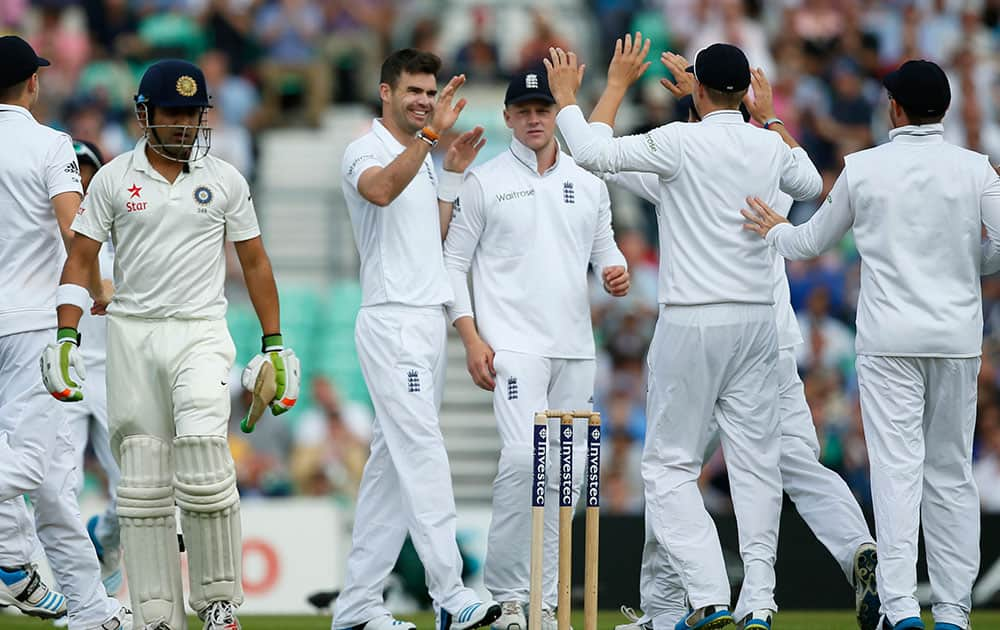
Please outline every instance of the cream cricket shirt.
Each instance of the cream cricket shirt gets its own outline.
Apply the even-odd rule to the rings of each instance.
[[[345,153],[342,165],[343,189],[360,258],[360,279],[362,290],[362,306],[392,303],[413,306],[438,306],[452,302],[453,294],[443,264],[439,210],[437,200],[437,177],[429,154],[416,175],[395,200],[383,207],[368,202],[358,191],[358,179],[368,168],[386,167],[405,149],[376,118],[370,131],[350,144]]]
[[[0,336],[57,327],[55,297],[66,253],[51,199],[61,193],[72,192],[83,194],[77,160],[69,136],[38,123],[27,109],[13,105],[0,104],[0,226],[0,273],[3,279],[3,288],[0,292]]]
[[[472,266],[476,321],[482,337],[492,348],[552,358],[587,359],[595,356],[586,274],[590,264],[598,275],[608,266],[627,265],[613,238],[609,193],[602,180],[576,165],[571,157],[559,152],[556,163],[543,174],[538,174],[535,153],[515,139],[508,150],[472,171],[464,183],[445,244],[445,260],[457,299],[449,312],[450,319],[473,315],[465,274]]]
[[[658,204],[662,207],[661,233],[665,240],[670,264],[660,264],[659,302],[668,305],[701,305],[719,303],[773,304],[773,254],[759,236],[742,229],[743,219],[739,212],[749,195],[759,196],[773,207],[777,202],[780,189],[795,199],[811,199],[821,194],[822,178],[802,148],[790,149],[777,133],[748,125],[737,110],[712,111],[698,123],[671,123],[641,135],[611,138],[593,132],[577,105],[561,109],[556,120],[578,164],[595,172],[639,171],[659,176]]]
[[[110,314],[145,318],[224,319],[227,304],[224,294],[225,260],[223,248],[225,240],[242,241],[259,236],[260,232],[247,181],[233,166],[211,155],[192,163],[171,184],[150,165],[145,153],[146,143],[144,138],[138,142],[134,150],[117,157],[97,172],[72,227],[75,231],[102,243],[110,238],[115,246],[114,276],[115,294],[109,309]]]

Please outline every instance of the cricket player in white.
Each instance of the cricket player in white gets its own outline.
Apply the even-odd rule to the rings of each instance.
[[[642,469],[651,528],[679,571],[693,611],[678,628],[719,628],[731,622],[729,583],[717,533],[696,486],[714,420],[718,423],[738,522],[745,581],[734,613],[747,630],[769,629],[774,610],[774,565],[781,500],[780,435],[777,411],[777,336],[773,304],[773,252],[743,236],[725,206],[752,189],[774,203],[780,189],[797,199],[812,198],[820,193],[821,177],[806,155],[777,123],[768,125],[773,131],[747,126],[737,108],[750,85],[751,73],[746,58],[737,47],[717,43],[699,52],[695,65],[694,101],[704,120],[699,124],[673,123],[639,136],[611,138],[594,135],[574,99],[583,74],[574,55],[555,48],[546,62],[553,93],[561,110],[556,120],[578,164],[596,172],[641,171],[659,176],[659,206],[672,210],[661,215],[669,261],[661,260],[660,314],[648,357],[647,433]],[[613,126],[614,115],[629,86],[644,73],[649,46],[638,34],[619,45],[637,60],[610,77],[592,120]],[[687,61],[667,53],[669,58],[683,75]]]
[[[886,630],[924,628],[916,595],[917,538],[922,519],[936,630],[968,630],[972,586],[979,569],[979,502],[971,466],[983,326],[980,273],[1000,269],[1000,180],[985,156],[944,142],[940,121],[950,103],[950,89],[944,72],[930,61],[909,61],[885,78],[893,129],[888,143],[846,156],[844,169],[825,202],[807,223],[794,228],[756,197],[747,200],[752,211],[743,210],[749,228],[761,235],[788,259],[809,259],[836,245],[847,231],[852,229],[862,264],[857,323],[857,368],[879,546],[878,583]],[[980,245],[983,225],[990,241]]]
[[[80,471],[75,465],[69,430],[59,404],[46,392],[38,373],[38,356],[56,327],[54,313],[60,265],[65,258],[65,245],[73,240],[69,227],[81,200],[79,169],[69,136],[38,124],[29,111],[40,95],[38,68],[50,64],[37,56],[28,43],[15,36],[0,37],[0,132],[5,148],[0,154],[0,213],[4,234],[0,241],[0,264],[6,284],[0,304],[0,437],[14,453],[0,455],[0,477],[4,477],[0,497],[9,499],[0,504],[0,604],[13,605],[30,615],[52,617],[68,613],[70,630],[114,630],[131,625],[131,613],[107,595],[100,581],[100,570],[83,525],[74,491]],[[36,542],[35,531],[66,598],[42,585],[36,570],[29,563]],[[104,300],[98,278],[84,278],[102,307]],[[27,490],[34,508],[34,520],[19,493]],[[80,287],[89,309],[90,292]]]
[[[795,361],[794,348],[803,342],[791,301],[784,258],[774,257],[773,288],[779,352],[777,368],[781,441],[780,463],[783,487],[812,531],[834,557],[855,589],[855,606],[859,625],[862,630],[875,630],[879,622],[879,606],[874,573],[876,562],[874,542],[858,503],[842,478],[819,462],[820,447]],[[647,528],[640,580],[640,605],[644,614],[641,618],[623,608],[631,623],[618,626],[616,630],[673,630],[676,621],[687,614],[686,596],[680,576],[670,564],[669,555]],[[761,124],[775,118],[770,84],[762,72],[752,72],[753,98],[747,97],[740,111],[748,123],[751,116]],[[648,173],[623,172],[603,175],[606,181],[621,186],[654,205],[658,204],[658,177]],[[690,96],[694,86],[693,76],[676,66],[675,84],[665,83],[687,110],[689,123],[702,120]],[[609,74],[621,72],[616,66],[631,61],[625,50],[616,50]],[[776,209],[785,217],[792,206],[792,198],[782,192]],[[614,131],[605,123],[590,123],[593,133],[611,137]],[[714,451],[718,443],[714,439],[707,450]]]
[[[104,513],[93,516],[87,521],[87,531],[96,550],[101,567],[102,581],[109,594],[115,594],[121,586],[122,578],[120,567],[120,533],[116,511],[116,490],[120,477],[118,465],[111,448],[107,414],[106,358],[107,330],[107,317],[93,315],[85,309],[79,323],[81,338],[87,341],[79,349],[85,366],[86,380],[83,385],[84,400],[63,407],[69,424],[78,467],[83,470],[85,449],[89,442],[107,478],[109,501]],[[77,140],[73,144],[79,166],[82,186],[85,195],[93,178],[104,162],[98,148],[89,142]],[[112,295],[113,250],[110,241],[102,246],[99,256],[99,268],[106,295]],[[77,487],[78,496],[83,486],[83,476],[79,475]]]
[[[183,60],[155,62],[141,78],[135,110],[144,135],[133,150],[114,159],[97,173],[72,228],[77,233],[64,268],[60,289],[58,343],[48,346],[42,359],[46,385],[69,401],[84,396],[69,368],[80,369],[78,323],[84,306],[81,283],[96,266],[100,245],[111,236],[115,247],[114,297],[108,309],[107,373],[109,429],[122,474],[118,489],[118,516],[136,622],[151,630],[185,630],[186,625],[173,506],[178,504],[186,543],[192,606],[208,630],[239,630],[234,611],[242,601],[240,513],[234,466],[227,442],[230,401],[228,380],[235,352],[224,318],[224,240],[234,241],[248,290],[263,329],[263,360],[273,363],[278,387],[271,411],[279,414],[294,405],[298,391],[298,360],[281,342],[277,292],[269,260],[263,246],[247,182],[234,167],[208,154],[210,130],[202,124],[209,104],[204,77],[197,67]],[[243,384],[253,386],[257,375],[244,373]]]
[[[589,410],[592,406],[595,372],[595,352],[588,296],[587,272],[591,264],[612,296],[626,295],[630,284],[625,260],[614,241],[607,185],[562,153],[555,138],[555,104],[543,72],[529,72],[515,76],[508,86],[503,115],[514,135],[509,150],[470,172],[464,183],[445,242],[444,255],[456,300],[448,312],[466,347],[468,368],[477,385],[493,392],[494,409],[502,445],[498,471],[493,488],[493,509],[484,570],[484,585],[502,605],[503,615],[493,626],[503,630],[526,630],[523,606],[529,599],[530,495],[532,476],[532,430],[535,411],[549,409]],[[557,510],[546,512],[543,619],[534,626],[555,629],[556,577],[559,536]],[[549,499],[554,506],[558,498],[558,474],[549,474]],[[474,314],[466,279],[472,267],[476,309]],[[582,448],[577,447],[575,473],[582,480]],[[550,431],[556,451],[560,431]],[[579,483],[574,484],[574,504],[580,492]],[[558,457],[549,458],[554,471]]]
[[[336,602],[332,629],[363,628],[370,630],[416,630],[413,624],[393,619],[382,599],[383,587],[409,532],[426,572],[429,591],[437,611],[437,630],[460,630],[491,624],[501,613],[496,602],[483,602],[461,582],[461,560],[456,541],[456,514],[449,466],[438,418],[445,373],[446,320],[444,306],[454,299],[444,266],[441,246],[464,172],[483,144],[481,127],[465,133],[448,149],[440,182],[429,155],[439,135],[451,129],[466,102],[462,99],[453,108],[451,101],[465,76],[453,77],[435,102],[440,59],[431,54],[406,48],[390,55],[382,65],[380,91],[382,118],[373,121],[371,131],[348,145],[342,164],[343,188],[361,261],[362,307],[357,317],[355,337],[363,373],[376,411],[370,455],[361,481],[344,587]]]

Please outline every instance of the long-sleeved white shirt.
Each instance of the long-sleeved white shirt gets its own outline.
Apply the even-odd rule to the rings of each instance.
[[[804,342],[796,315],[791,305],[790,290],[783,257],[774,254],[773,273],[773,294],[778,343],[779,349],[790,349]],[[665,249],[664,209],[658,203],[659,178],[649,173],[622,172],[611,174],[602,174],[602,178],[607,182],[620,186],[655,205],[658,218],[660,249],[660,265],[670,265],[671,261]],[[779,197],[779,203],[773,210],[786,217],[792,206],[792,198],[782,193]],[[611,133],[610,127],[601,123],[590,123],[597,133]]]
[[[448,308],[451,320],[474,315],[467,285],[467,273],[472,267],[476,322],[481,336],[495,350],[504,350],[554,358],[593,358],[595,354],[588,295],[587,274],[590,264],[598,275],[608,266],[627,265],[613,238],[609,193],[603,181],[576,165],[571,157],[560,152],[554,165],[539,175],[534,152],[515,139],[508,150],[472,171],[466,176],[444,246],[444,259],[456,298]]]
[[[846,156],[844,169],[824,203],[809,221],[799,226],[777,225],[766,237],[785,258],[809,259],[832,247],[852,228],[861,260],[861,285],[858,309],[856,350],[859,355],[946,357],[975,357],[981,354],[983,324],[980,277],[981,270],[992,265],[1000,235],[1000,180],[985,156],[942,141],[942,125],[897,127],[890,134],[891,142]],[[980,237],[984,224],[990,240],[984,249]]]
[[[819,196],[823,181],[803,149],[789,149],[778,134],[746,124],[737,110],[708,113],[700,123],[671,123],[641,135],[613,138],[593,133],[578,106],[565,107],[557,116],[558,125],[578,164],[594,172],[640,171],[659,176],[658,205],[671,211],[663,213],[663,232],[671,263],[660,267],[659,302],[669,305],[693,305],[719,303],[750,303],[773,304],[772,267],[775,263],[767,245],[741,228],[743,220],[737,209],[745,206],[745,196],[756,195],[775,205],[780,190],[799,200]]]

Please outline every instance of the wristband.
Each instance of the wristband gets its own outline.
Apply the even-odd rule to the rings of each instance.
[[[439,138],[438,134],[428,127],[425,127],[415,134],[417,138],[426,143],[432,148],[433,148],[437,145]]]
[[[780,119],[775,117],[776,118],[771,118],[765,121],[763,125],[764,129],[769,129],[771,125],[778,124],[784,126],[784,122]]]
[[[437,192],[438,199],[445,202],[452,203],[458,198],[464,178],[464,173],[455,172],[453,171],[443,170],[439,178],[439,182]]]
[[[57,307],[61,305],[71,305],[76,306],[85,312],[91,304],[91,299],[88,290],[79,285],[73,284],[62,284],[57,287],[56,302]]]
[[[274,351],[279,351],[283,349],[283,341],[281,333],[266,335],[262,336],[262,353],[266,353]]]
[[[77,329],[70,327],[62,327],[57,329],[57,343],[72,343],[78,346],[80,345],[81,336]]]

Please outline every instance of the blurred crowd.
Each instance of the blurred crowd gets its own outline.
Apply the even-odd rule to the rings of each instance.
[[[908,58],[932,59],[946,68],[952,88],[952,105],[944,121],[946,139],[1000,160],[999,0],[559,0],[539,9],[496,1],[479,4],[431,0],[0,0],[0,31],[21,33],[54,65],[44,71],[37,118],[117,155],[137,139],[131,97],[141,73],[153,59],[176,55],[201,64],[214,101],[212,151],[253,179],[258,130],[276,126],[318,126],[331,105],[375,102],[380,61],[393,47],[412,46],[440,54],[447,73],[465,72],[471,84],[500,85],[514,72],[536,64],[552,44],[576,49],[588,65],[584,96],[594,100],[615,38],[628,30],[642,30],[657,50],[673,50],[692,58],[700,47],[719,40],[740,45],[773,82],[777,113],[821,170],[828,190],[839,173],[845,154],[886,141],[889,126],[881,77]],[[594,290],[594,320],[600,351],[597,403],[606,420],[604,506],[611,512],[638,513],[643,509],[639,465],[645,426],[645,357],[656,316],[657,247],[655,209],[623,193],[613,196],[628,213],[616,211],[616,231],[634,276],[631,296],[615,301]],[[870,504],[866,457],[853,364],[859,259],[849,237],[839,249],[813,261],[788,264],[791,293],[805,342],[798,350],[800,372],[821,443],[823,462],[844,476],[864,504]],[[314,405],[293,429],[281,423],[263,423],[257,433],[233,440],[244,493],[333,495],[351,501],[366,456],[371,424],[371,409],[341,397],[329,381],[320,377],[311,383]],[[985,510],[1000,511],[1000,279],[984,279],[986,324],[975,469]],[[654,64],[619,118],[627,124],[618,133],[641,131],[683,116],[657,81],[666,71]],[[716,453],[706,467],[702,486],[713,510],[728,510],[724,459]],[[819,201],[795,204],[791,217],[797,224],[810,216]],[[236,395],[234,418],[243,404]]]

